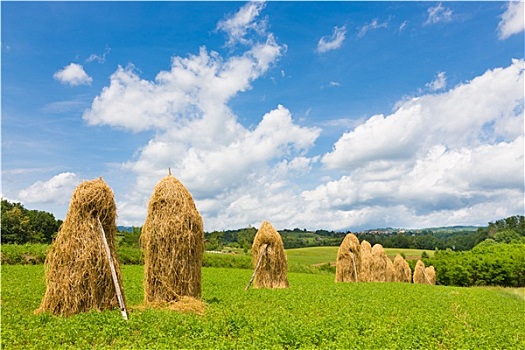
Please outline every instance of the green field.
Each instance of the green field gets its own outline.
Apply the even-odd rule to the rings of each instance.
[[[129,321],[122,320],[118,310],[86,313],[67,318],[33,314],[33,310],[37,308],[45,290],[42,265],[3,265],[2,270],[2,324],[1,333],[2,349],[63,349],[67,348],[150,349],[192,348],[199,349],[233,349],[308,348],[345,349],[349,348],[380,349],[525,349],[525,331],[524,326],[525,302],[521,294],[523,290],[507,290],[496,288],[467,288],[391,283],[335,284],[333,275],[289,273],[290,288],[282,290],[243,290],[251,275],[250,269],[203,268],[203,298],[207,305],[205,316],[157,310],[140,311],[135,307],[142,302],[143,266],[122,266],[124,286],[130,312]]]
[[[315,265],[327,263],[334,263],[336,262],[338,247],[336,246],[323,246],[321,247],[313,247],[303,248],[287,249],[286,251],[289,262],[306,265]],[[405,253],[406,259],[415,260],[419,259],[424,250],[412,249],[385,248],[386,254],[393,260],[397,254]],[[434,257],[434,251],[426,251],[429,257]]]

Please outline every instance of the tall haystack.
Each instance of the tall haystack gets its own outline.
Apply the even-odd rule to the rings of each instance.
[[[201,269],[204,246],[203,222],[191,195],[181,182],[169,174],[158,182],[149,201],[148,212],[142,231],[141,244],[145,254],[144,263],[145,274],[144,279],[144,303],[178,302],[182,297],[201,298]]]
[[[395,258],[394,260],[395,280],[397,282],[404,282],[411,283],[412,277],[412,272],[408,263],[402,256],[398,254]]]
[[[425,267],[424,263],[420,260],[418,260],[415,267],[413,277],[413,282],[417,284],[435,284],[435,271],[433,266],[428,267],[430,268],[425,268]]]
[[[119,308],[119,301],[104,241],[103,233],[105,236],[120,289],[122,285],[122,280],[118,261],[115,254],[116,220],[116,209],[113,192],[101,178],[96,180],[82,182],[74,191],[66,217],[47,255],[45,263],[46,292],[37,313],[44,312],[49,312],[56,315],[68,316],[93,309],[99,310]]]
[[[360,253],[361,247],[358,238],[352,233],[346,235],[338,250],[336,265],[336,273],[335,282],[358,282],[358,276],[360,268],[360,264],[361,258]]]
[[[252,247],[252,260],[254,267],[254,271],[253,282],[254,288],[285,288],[290,287],[287,278],[287,259],[282,239],[280,235],[268,221],[264,221],[256,234]]]
[[[436,283],[436,275],[435,270],[433,266],[430,266],[425,268],[425,272],[428,279],[428,283],[432,285],[435,285]]]
[[[388,261],[389,259],[386,254],[381,244],[375,244],[372,248],[372,259],[371,263],[372,277],[371,281],[378,282],[386,282],[390,279],[388,275],[389,271],[387,271]]]
[[[373,280],[372,271],[372,248],[369,242],[365,240],[361,241],[360,256],[360,269],[358,275],[360,282],[369,282]]]

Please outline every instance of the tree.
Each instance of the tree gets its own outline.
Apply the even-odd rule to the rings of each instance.
[[[1,204],[1,224],[2,232],[1,243],[21,244],[30,243],[51,243],[63,221],[56,220],[53,214],[47,212],[35,210],[28,210],[19,203],[11,203],[3,198]]]

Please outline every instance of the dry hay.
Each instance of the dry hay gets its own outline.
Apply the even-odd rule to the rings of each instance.
[[[389,270],[388,263],[392,264],[390,260],[387,256],[381,244],[375,244],[372,248],[371,273],[372,279],[371,281],[378,282],[386,282],[391,281],[391,274],[393,271],[393,265]]]
[[[282,239],[280,235],[268,221],[264,221],[255,236],[252,246],[252,260],[254,268],[257,268],[260,259],[260,263],[255,272],[253,284],[254,288],[285,288],[290,287],[287,278],[287,259]]]
[[[390,258],[387,257],[386,260],[386,272],[385,270],[386,278],[386,282],[395,282],[396,280],[396,274],[395,269],[393,263]]]
[[[408,263],[402,256],[398,254],[395,258],[394,261],[394,265],[395,281],[398,282],[404,282],[411,283],[412,277],[412,272]]]
[[[415,267],[413,277],[413,282],[416,284],[435,284],[435,272],[433,267],[426,269],[424,263],[420,260],[418,260]],[[433,276],[434,281],[432,282],[431,276],[428,275],[428,273],[432,274]]]
[[[119,285],[123,285],[118,261],[115,253],[116,219],[116,208],[112,191],[101,178],[95,180],[82,182],[74,191],[66,217],[47,255],[45,263],[46,292],[39,308],[35,313],[48,312],[57,315],[68,316],[93,309],[100,310],[118,308],[119,305],[108,259],[106,254],[99,222],[102,224],[115,268]]]
[[[360,253],[361,247],[358,238],[352,233],[346,235],[338,250],[336,266],[336,273],[335,282],[358,282],[359,278],[358,278],[360,267],[360,260],[361,258]]]
[[[176,301],[172,301],[168,302],[162,301],[146,302],[134,308],[134,310],[145,310],[153,308],[154,309],[161,309],[180,312],[181,313],[193,313],[199,315],[205,315],[206,304],[202,300],[187,296],[182,296]]]
[[[145,275],[144,280],[144,303],[169,302],[181,300],[182,295],[197,298],[201,298],[201,269],[204,246],[203,222],[191,195],[181,182],[169,174],[158,182],[149,201],[148,212],[142,231],[141,240],[141,245],[145,255],[144,260]]]
[[[436,283],[436,275],[435,270],[433,266],[430,266],[425,268],[425,273],[428,279],[427,283],[433,285],[437,284]]]
[[[360,256],[360,269],[358,274],[360,282],[369,282],[373,280],[372,271],[372,248],[369,242],[365,240],[361,241]]]

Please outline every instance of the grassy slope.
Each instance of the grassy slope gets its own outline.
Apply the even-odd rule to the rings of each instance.
[[[122,321],[118,310],[77,315],[66,319],[47,315],[33,316],[33,310],[37,308],[44,292],[43,266],[19,266],[2,266],[2,347],[11,349],[100,348],[134,348],[138,349],[199,348],[227,349],[236,348],[280,348],[284,347],[390,349],[403,348],[447,349],[487,348],[512,349],[525,348],[525,330],[522,326],[525,303],[519,296],[498,289],[466,288],[390,283],[335,284],[332,275],[289,274],[291,288],[283,290],[243,290],[252,272],[248,270],[208,268],[203,269],[203,299],[208,305],[206,315],[202,316],[155,310],[138,311],[132,309],[142,301],[142,266],[123,266],[125,292],[130,310],[129,322]]]
[[[325,246],[321,247],[314,247],[290,249],[286,250],[289,262],[291,262],[306,265],[311,265],[332,262],[336,262],[338,247],[332,246]],[[393,260],[396,255],[399,254],[404,253],[407,259],[415,260],[420,258],[424,250],[412,249],[385,248],[387,255]],[[433,257],[435,251],[426,251],[429,257]]]

